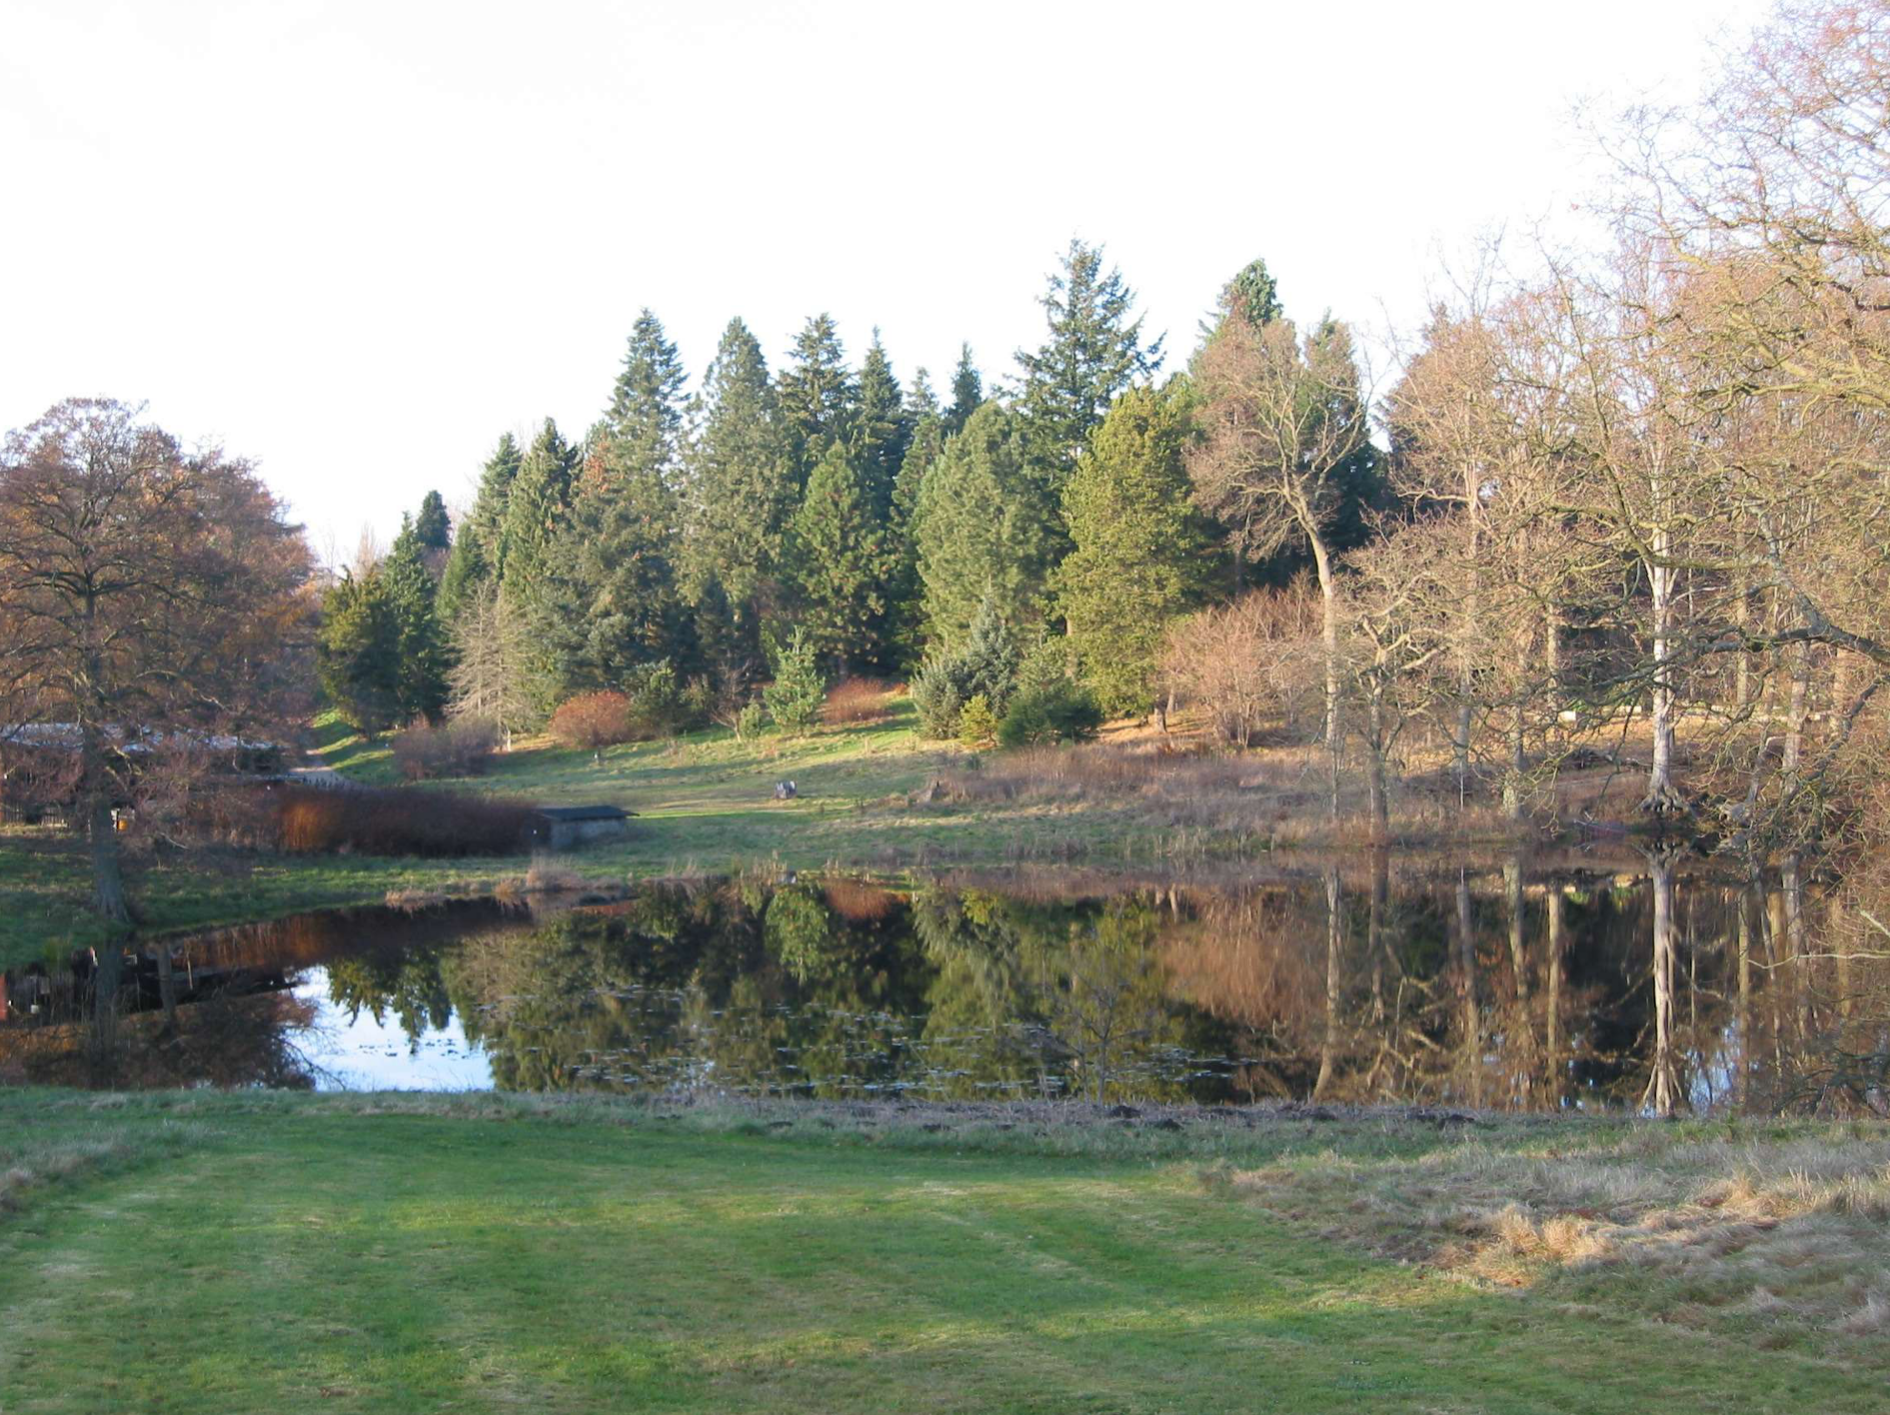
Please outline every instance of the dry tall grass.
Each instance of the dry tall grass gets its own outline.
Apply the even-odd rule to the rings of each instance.
[[[1767,1336],[1781,1345],[1806,1335],[1843,1338],[1890,1336],[1890,1132],[1881,1126],[1837,1127],[1776,1142],[1760,1131],[1687,1138],[1654,1126],[1611,1131],[1593,1145],[1553,1144],[1520,1152],[1472,1143],[1436,1150],[1407,1161],[1322,1159],[1227,1176],[1234,1187],[1268,1208],[1332,1224],[1335,1234],[1392,1255],[1509,1287],[1560,1282],[1579,1295],[1583,1282],[1626,1270],[1637,1274],[1636,1291],[1668,1321],[1701,1327],[1763,1315]]]
[[[829,726],[859,725],[881,722],[888,716],[888,700],[892,692],[892,685],[876,678],[854,676],[842,679],[828,690],[820,712],[822,722]]]

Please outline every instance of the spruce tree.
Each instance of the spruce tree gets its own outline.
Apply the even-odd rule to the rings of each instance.
[[[918,491],[917,548],[929,637],[935,650],[953,652],[964,642],[980,604],[989,593],[1002,618],[1019,625],[1039,619],[1057,509],[1025,463],[1019,420],[1001,404],[989,401],[977,410],[923,478]]]
[[[370,567],[358,577],[348,570],[325,594],[316,639],[317,677],[325,700],[347,724],[365,735],[375,735],[399,720],[400,709],[398,624],[379,571]]]
[[[851,441],[875,515],[883,524],[890,520],[895,486],[912,430],[909,412],[877,329],[861,367]]]
[[[1041,302],[1048,319],[1048,337],[1036,352],[1017,352],[1024,377],[1018,406],[1030,455],[1041,474],[1057,494],[1090,436],[1118,394],[1160,369],[1162,339],[1143,346],[1141,317],[1130,319],[1135,297],[1116,268],[1104,269],[1104,250],[1073,239]]]
[[[684,451],[684,584],[691,603],[700,606],[719,600],[727,604],[737,645],[752,649],[758,642],[758,622],[770,580],[778,569],[784,525],[796,504],[794,482],[778,427],[776,404],[761,346],[740,319],[733,319],[722,336],[696,408],[694,433]]]
[[[831,447],[811,473],[804,498],[788,528],[788,558],[802,630],[819,659],[840,668],[874,666],[882,662],[886,611],[885,584],[890,566],[886,528],[875,507],[865,459],[838,445]]]
[[[460,527],[447,563],[439,591],[440,616],[449,623],[459,616],[478,585],[497,578],[503,568],[499,558],[502,528],[513,482],[517,476],[522,456],[510,432],[502,435],[491,457],[486,461],[474,504]]]
[[[653,476],[673,484],[684,419],[682,391],[687,379],[675,345],[667,339],[662,324],[647,307],[639,313],[629,337],[623,366],[616,380],[609,405],[593,440],[602,446],[598,469],[607,481]]]
[[[577,462],[577,452],[564,440],[552,419],[546,418],[541,430],[521,460],[507,500],[504,518],[500,526],[497,571],[504,584],[529,595],[544,576],[547,550],[557,536],[570,507]]]
[[[381,568],[379,577],[393,621],[397,662],[395,697],[400,721],[419,719],[439,720],[447,700],[448,643],[436,616],[435,592],[417,522],[403,516],[402,528]]]
[[[437,490],[429,490],[424,496],[414,523],[415,538],[423,553],[447,550],[450,546],[450,522],[442,496]]]
[[[846,366],[844,350],[832,317],[824,313],[810,317],[797,337],[777,384],[777,400],[787,447],[797,486],[804,485],[807,474],[833,443],[850,438],[858,408],[858,386]]]
[[[579,691],[618,687],[635,668],[660,660],[686,660],[690,655],[676,569],[680,518],[676,492],[683,414],[680,398],[686,374],[659,320],[646,308],[638,315],[607,409],[592,433],[571,511],[547,553],[535,616],[559,698]]]
[[[885,656],[889,665],[915,669],[922,659],[924,644],[923,586],[918,567],[917,517],[921,490],[927,473],[942,454],[946,437],[943,418],[924,372],[920,369],[906,403],[911,431],[895,482],[888,526],[888,568],[886,584]]]
[[[961,344],[961,354],[951,382],[952,402],[944,414],[944,424],[947,435],[954,435],[962,429],[972,413],[985,401],[983,392],[982,377],[974,362],[969,342]]]
[[[1137,387],[1121,395],[1095,433],[1063,492],[1064,515],[1074,547],[1056,572],[1058,602],[1086,678],[1106,710],[1115,714],[1144,715],[1154,703],[1162,642],[1168,622],[1194,605],[1203,587],[1209,560],[1204,522],[1193,504],[1184,455],[1190,412],[1177,383],[1165,391]]]

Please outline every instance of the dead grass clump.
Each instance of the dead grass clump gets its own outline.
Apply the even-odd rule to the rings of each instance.
[[[1412,1160],[1363,1163],[1332,1158],[1234,1176],[1227,1183],[1272,1210],[1302,1216],[1344,1212],[1348,1232],[1381,1253],[1423,1261],[1485,1281],[1521,1285],[1613,1268],[1631,1269],[1666,1321],[1684,1309],[1698,1326],[1731,1312],[1775,1318],[1797,1333],[1878,1334],[1890,1320],[1890,1133],[1837,1127],[1780,1140],[1731,1136],[1697,1140],[1656,1125],[1598,1131],[1595,1144],[1516,1151],[1474,1143],[1438,1148]]]
[[[580,891],[587,887],[587,882],[581,875],[545,860],[534,860],[528,869],[523,882],[523,892],[528,893],[566,893]]]
[[[419,721],[394,735],[391,745],[395,761],[407,781],[482,774],[499,744],[501,735],[498,725],[490,719],[465,717],[437,727]]]
[[[880,679],[856,676],[842,679],[828,690],[820,712],[822,722],[829,726],[860,725],[881,722],[888,716],[888,701],[893,691],[892,685]]]

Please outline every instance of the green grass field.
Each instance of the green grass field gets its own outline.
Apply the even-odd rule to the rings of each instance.
[[[1191,1121],[1178,1133],[1147,1126],[833,1119],[818,1111],[663,1113],[620,1103],[428,1098],[163,1095],[135,1098],[0,1091],[0,1408],[13,1412],[530,1410],[1197,1412],[1881,1411],[1884,1338],[1807,1331],[1758,1308],[1676,1326],[1661,1308],[1672,1296],[1636,1269],[1511,1288],[1372,1257],[1318,1212],[1291,1218],[1293,1168],[1410,1164],[1459,1149],[1482,1155],[1630,1144],[1621,1127],[1499,1126],[1472,1142],[1406,1120],[1230,1129]],[[1230,1164],[1287,1166],[1270,1203],[1246,1185],[1202,1181]]]

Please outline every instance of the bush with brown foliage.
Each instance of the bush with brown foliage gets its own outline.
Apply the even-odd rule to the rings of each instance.
[[[437,728],[419,721],[394,735],[391,746],[396,764],[407,780],[471,776],[482,772],[499,743],[500,735],[497,724],[488,718],[461,717]]]
[[[1276,723],[1292,736],[1320,703],[1323,666],[1320,645],[1320,600],[1314,588],[1302,577],[1283,590],[1265,589],[1249,592],[1228,605],[1208,609],[1178,622],[1170,631],[1164,662],[1165,679],[1183,702],[1206,710],[1220,739],[1236,746],[1253,746],[1267,724]]]
[[[562,746],[593,749],[637,740],[638,735],[631,718],[631,699],[621,692],[601,691],[576,696],[561,704],[554,713],[547,729],[550,736]]]
[[[828,690],[821,711],[821,721],[828,726],[860,725],[881,722],[887,717],[887,700],[892,690],[891,684],[877,678],[854,676],[840,680]]]
[[[291,782],[277,782],[219,793],[202,807],[198,830],[229,845],[290,853],[357,853],[370,855],[439,857],[512,854],[528,845],[539,818],[537,809],[528,803],[412,789],[322,788]]]

